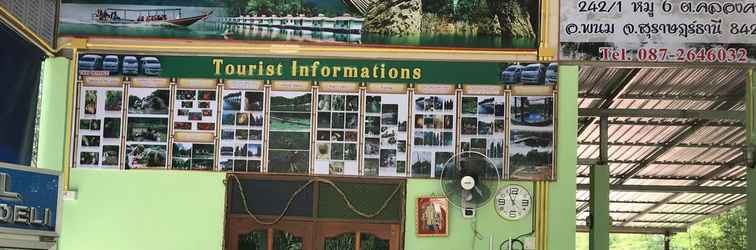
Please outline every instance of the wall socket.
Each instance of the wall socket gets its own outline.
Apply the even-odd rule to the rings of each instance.
[[[520,238],[524,245],[524,249],[527,250],[535,250],[535,238],[531,236],[527,236],[529,237],[524,237]]]
[[[75,201],[77,198],[78,194],[76,190],[69,190],[63,192],[63,200],[68,201]]]

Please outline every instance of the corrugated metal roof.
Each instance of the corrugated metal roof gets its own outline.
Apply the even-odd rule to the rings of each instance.
[[[608,159],[612,184],[626,185],[744,187],[746,171],[742,160],[742,147],[746,139],[746,131],[741,121],[723,120],[704,120],[676,118],[610,117],[608,129]],[[744,99],[746,76],[746,70],[737,68],[627,68],[581,67],[578,108],[638,109],[681,110],[720,110],[741,111],[745,109]],[[661,229],[680,229],[708,217],[722,212],[745,201],[745,194],[693,193],[672,193],[661,190],[652,192],[635,192],[612,190],[610,194],[610,213],[614,226]],[[577,153],[579,159],[597,159],[599,155],[599,125],[597,120],[581,116]],[[580,190],[576,193],[577,225],[585,225],[585,219],[588,215],[589,190]],[[589,184],[589,165],[578,165],[577,170],[578,184]],[[632,171],[637,171],[633,176],[626,176]]]

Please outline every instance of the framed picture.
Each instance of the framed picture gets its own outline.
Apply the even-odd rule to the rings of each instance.
[[[448,200],[444,197],[418,197],[416,204],[416,232],[417,236],[448,236]]]
[[[492,1],[481,3],[470,1],[354,1],[317,0],[299,1],[292,0],[274,1],[228,1],[214,0],[188,1],[80,0],[62,0],[60,26],[60,35],[81,36],[140,37],[213,40],[218,41],[233,40],[244,41],[308,44],[324,44],[354,47],[399,48],[489,50],[535,50],[538,46],[540,18],[539,9],[540,1]]]

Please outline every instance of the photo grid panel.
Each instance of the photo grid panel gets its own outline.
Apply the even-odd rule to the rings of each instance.
[[[364,136],[365,134],[363,166],[365,176],[406,176],[408,142],[407,141],[407,120],[408,114],[407,95],[401,94],[381,94],[379,95],[366,95]]]
[[[264,107],[265,100],[263,91],[238,90],[224,90],[222,97],[221,132],[220,155],[219,169],[223,171],[246,172],[261,172],[263,145]]]
[[[497,168],[499,176],[504,176],[503,168],[504,164],[504,153],[506,130],[506,97],[502,96],[469,96],[463,95],[460,106],[461,118],[461,123],[460,127],[461,135],[461,151],[474,151],[487,156]]]
[[[553,135],[554,131],[553,120],[554,116],[553,109],[553,97],[547,96],[512,96],[510,102],[510,112],[509,117],[510,123],[508,173],[510,179],[521,180],[548,180],[553,178],[553,146],[554,139]]]
[[[126,135],[126,169],[143,168],[165,168],[167,161],[167,149],[169,118],[170,90],[166,88],[129,88],[128,107],[128,119]]]
[[[454,155],[455,149],[455,116],[456,112],[454,95],[415,95],[413,104],[414,108],[414,116],[411,165],[411,175],[417,177],[432,177],[436,178],[440,177],[444,164]]]
[[[358,175],[357,148],[358,143],[360,100],[359,95],[355,94],[338,94],[324,93],[318,95],[317,99],[316,148],[315,174],[344,175]]]
[[[312,93],[298,92],[271,91],[269,111],[269,135],[268,172],[281,173],[300,173],[305,174],[309,172],[310,144],[310,137],[312,122],[311,114],[312,108]]]
[[[122,121],[123,95],[123,89],[116,87],[82,87],[80,97],[80,106],[78,134],[78,156],[77,167],[96,168],[119,168],[120,141]]]
[[[174,106],[174,131],[185,131],[214,132],[215,130],[216,113],[217,107],[216,94],[216,90],[194,90],[180,89],[176,91],[176,96]]]

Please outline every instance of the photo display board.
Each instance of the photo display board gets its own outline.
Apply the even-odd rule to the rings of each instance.
[[[440,177],[445,163],[452,158],[455,153],[456,140],[455,121],[457,101],[456,89],[455,85],[431,84],[426,85],[418,85],[413,96],[413,130],[411,166],[411,176],[416,177]]]
[[[220,161],[219,169],[223,171],[246,172],[261,172],[264,147],[264,122],[266,102],[263,82],[251,80],[228,80],[224,82],[222,100]]]
[[[133,77],[128,90],[126,137],[126,169],[141,168],[166,168],[168,155],[169,115],[170,97],[171,93],[169,79],[149,77]]]
[[[460,108],[460,132],[461,141],[460,143],[461,151],[475,151],[487,156],[497,168],[500,176],[504,175],[504,167],[505,139],[507,131],[507,94],[502,86],[464,85]]]
[[[509,127],[509,148],[508,152],[509,158],[508,175],[510,179],[527,180],[535,180],[554,179],[554,170],[553,166],[554,160],[554,98],[551,96],[512,96],[510,100]]]
[[[171,152],[171,169],[182,170],[210,170],[214,169],[215,149],[214,143],[217,117],[216,115],[218,105],[217,98],[217,83],[215,79],[179,79],[177,83],[173,107],[173,142]]]
[[[78,144],[80,151],[76,162],[78,167],[97,168],[118,168],[120,159],[122,118],[123,114],[123,88],[121,79],[116,77],[86,77],[83,81],[79,103],[82,104],[79,110],[79,123]]]
[[[447,160],[462,152],[475,151],[487,156],[499,170],[501,178],[517,180],[554,180],[555,82],[548,78],[557,75],[554,64],[541,63],[482,65],[491,70],[482,83],[467,82],[463,77],[451,81],[460,83],[419,83],[396,81],[305,81],[300,79],[280,80],[266,74],[302,73],[315,67],[321,76],[329,74],[326,70],[349,70],[349,65],[290,64],[253,59],[247,64],[224,65],[216,63],[207,64],[207,74],[202,77],[194,73],[184,78],[186,68],[168,64],[178,62],[176,57],[82,54],[79,59],[76,137],[74,166],[84,168],[151,169],[276,173],[289,174],[439,178]],[[382,66],[389,77],[400,62],[374,62],[375,77],[380,78]],[[407,68],[436,71],[440,65],[417,62]],[[529,66],[536,80],[521,81]],[[199,62],[198,58],[186,56],[186,63]],[[518,81],[509,80],[518,71]],[[132,67],[132,61],[144,62]],[[460,64],[463,69],[472,65]]]
[[[310,155],[312,128],[312,113],[313,99],[312,88],[310,82],[290,81],[278,81],[273,83],[273,89],[270,93],[270,102],[268,115],[269,119],[269,131],[268,172],[277,173],[310,173]]]
[[[317,99],[316,126],[316,142],[315,146],[316,156],[314,174],[343,175],[358,175],[358,136],[360,129],[360,119],[361,103],[358,83],[342,83],[322,82],[320,86]]]
[[[364,154],[363,158],[364,176],[406,176],[408,163],[408,120],[409,114],[407,89],[406,84],[386,83],[369,83],[367,87],[365,106],[364,145]]]

